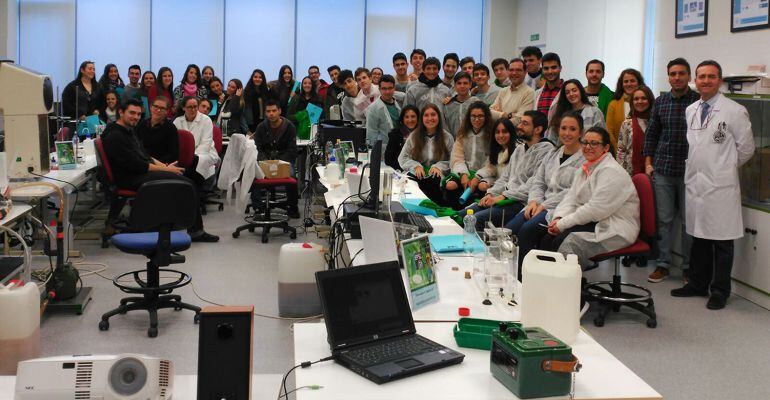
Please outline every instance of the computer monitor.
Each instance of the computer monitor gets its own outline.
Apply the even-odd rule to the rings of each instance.
[[[382,159],[382,140],[377,140],[372,148],[369,163],[369,168],[370,170],[369,175],[370,193],[365,206],[376,211],[379,209],[380,172]]]
[[[322,123],[319,127],[318,132],[319,143],[322,146],[329,142],[335,144],[339,141],[352,141],[356,152],[361,151],[366,148],[366,129],[357,127],[343,126],[336,126]]]

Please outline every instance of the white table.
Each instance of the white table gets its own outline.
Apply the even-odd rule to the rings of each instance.
[[[458,347],[452,335],[452,323],[417,323],[416,328],[418,333],[445,346],[456,349],[467,356],[461,364],[409,377],[382,385],[378,385],[331,361],[314,365],[309,368],[296,370],[296,387],[314,384],[323,385],[323,389],[316,391],[302,391],[297,393],[298,400],[315,399],[356,400],[364,398],[368,400],[409,398],[414,399],[515,399],[514,395],[493,377],[489,370],[489,352],[485,351]],[[576,374],[575,399],[662,399],[662,396],[613,356],[586,333],[581,331],[572,349],[584,367]],[[301,323],[294,326],[295,364],[310,360],[314,361],[329,356],[330,350],[326,338],[326,331],[324,323]],[[561,397],[550,397],[547,399],[557,399]]]
[[[60,188],[64,194],[64,199],[62,199],[65,211],[63,216],[64,232],[64,255],[69,254],[70,249],[74,248],[73,243],[74,234],[70,222],[71,213],[75,205],[73,200],[74,192],[73,186],[79,187],[85,184],[91,177],[91,173],[97,166],[95,154],[84,157],[84,164],[78,164],[77,169],[67,170],[53,170],[43,176],[46,176],[37,180],[45,182],[51,183]],[[54,189],[48,186],[36,186],[24,187],[16,189],[12,189],[11,195],[12,199],[19,200],[24,200],[36,198],[45,198],[50,196],[55,193]],[[13,182],[10,187],[13,188]]]
[[[5,226],[11,225],[32,211],[33,207],[27,204],[19,202],[14,202],[9,213],[4,218],[0,220],[0,225]],[[4,283],[15,276],[21,276],[25,281],[29,281],[31,271],[29,269],[25,270],[25,265],[23,264],[0,280],[0,283]],[[3,247],[6,249],[6,255],[8,250],[8,241],[6,240]]]
[[[275,400],[282,380],[282,374],[254,374],[252,377],[252,400]],[[176,375],[174,378],[173,400],[195,400],[197,397],[197,375]],[[0,400],[10,400],[14,398],[15,384],[16,376],[0,376]]]

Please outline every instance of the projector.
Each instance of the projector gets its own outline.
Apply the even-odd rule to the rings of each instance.
[[[173,388],[173,374],[171,361],[137,354],[122,354],[120,355],[81,355],[44,358],[23,361],[18,364],[15,392],[15,400],[61,399],[98,400],[162,400],[171,399]]]

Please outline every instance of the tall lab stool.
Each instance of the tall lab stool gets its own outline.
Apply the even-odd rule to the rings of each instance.
[[[633,244],[624,248],[595,256],[591,260],[595,262],[614,259],[614,273],[611,281],[591,282],[583,286],[584,298],[588,301],[598,302],[600,306],[599,313],[594,320],[594,324],[599,327],[603,326],[606,318],[611,310],[617,312],[623,306],[637,310],[648,317],[646,324],[649,328],[654,328],[658,325],[651,292],[642,286],[621,281],[619,257],[630,256],[639,256],[654,259],[657,255],[657,221],[654,191],[650,177],[642,172],[633,176],[632,180],[636,188],[640,202],[640,219],[641,227],[639,236]],[[624,288],[631,289],[623,292]]]
[[[287,214],[279,213],[273,213],[270,209],[277,207],[286,208],[286,200],[280,201],[275,201],[275,189],[279,187],[284,187],[288,190],[297,190],[297,179],[289,177],[287,178],[263,179],[255,179],[252,185],[252,190],[259,190],[266,193],[263,210],[260,213],[258,205],[251,205],[254,213],[246,218],[247,224],[238,227],[232,234],[233,238],[238,238],[241,231],[246,230],[250,232],[254,232],[255,228],[262,228],[261,239],[261,243],[267,243],[269,239],[269,233],[271,228],[278,228],[282,229],[284,233],[289,232],[291,239],[296,239],[297,235],[295,228],[290,226],[288,222],[289,218]]]
[[[120,250],[126,253],[143,255],[149,259],[146,270],[133,271],[118,275],[113,280],[113,284],[124,292],[141,296],[127,297],[120,300],[120,306],[102,315],[99,325],[100,330],[105,331],[109,329],[109,318],[115,315],[137,310],[145,310],[149,312],[150,326],[147,332],[149,337],[156,337],[158,333],[158,325],[157,310],[168,308],[177,310],[187,309],[195,312],[194,322],[198,323],[201,308],[182,302],[180,296],[169,294],[174,290],[191,283],[191,276],[181,271],[162,268],[170,265],[185,262],[185,257],[174,253],[188,249],[191,245],[191,237],[183,230],[192,226],[195,221],[198,203],[193,185],[187,181],[167,179],[148,182],[140,187],[131,208],[130,223],[132,229],[146,232],[140,233],[123,233],[112,236],[112,243]],[[172,276],[173,281],[160,284],[160,272]],[[129,285],[125,282],[129,277],[133,277],[133,284]]]

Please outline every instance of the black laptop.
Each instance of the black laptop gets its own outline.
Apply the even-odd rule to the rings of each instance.
[[[316,279],[323,308],[328,337],[333,356],[337,362],[368,379],[378,384],[463,362],[464,355],[417,334],[397,261],[316,272]]]

